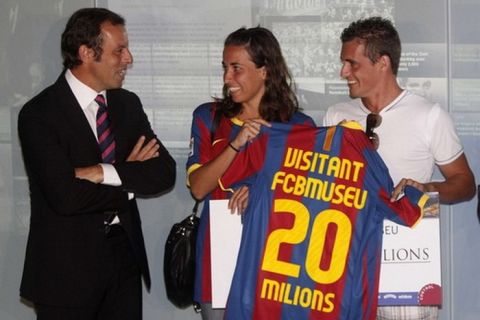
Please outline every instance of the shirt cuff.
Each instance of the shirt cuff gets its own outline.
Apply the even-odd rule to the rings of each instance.
[[[103,179],[104,177],[102,184],[106,185],[115,186],[121,186],[122,182],[114,166],[110,164],[100,163],[101,166],[103,170]],[[128,199],[131,200],[134,198],[134,193],[128,192]]]
[[[103,180],[102,184],[113,186],[121,186],[122,182],[116,170],[113,165],[109,164],[101,163],[99,164],[102,166],[103,172]]]

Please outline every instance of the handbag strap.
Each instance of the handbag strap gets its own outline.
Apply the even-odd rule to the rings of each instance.
[[[193,208],[192,213],[193,215],[198,216],[198,208],[201,201],[195,199],[195,204]]]

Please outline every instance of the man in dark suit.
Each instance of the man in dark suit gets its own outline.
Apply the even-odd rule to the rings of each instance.
[[[121,88],[128,67],[133,61],[128,45],[124,19],[107,9],[89,8],[75,12],[70,18],[62,35],[62,53],[65,70],[54,84],[29,101],[21,110],[18,121],[19,136],[30,187],[31,205],[31,220],[23,275],[20,292],[22,297],[34,302],[38,320],[67,320],[142,319],[142,276],[148,289],[151,285],[139,214],[134,195],[157,195],[173,187],[175,180],[175,162],[153,132],[138,97],[133,93]],[[106,136],[109,144],[106,148],[100,144]],[[101,119],[100,109],[107,110]]]

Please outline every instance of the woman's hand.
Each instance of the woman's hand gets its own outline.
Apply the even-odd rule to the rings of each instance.
[[[242,128],[235,138],[231,143],[237,150],[245,146],[246,142],[250,142],[259,134],[262,125],[269,127],[271,127],[270,123],[260,118],[253,119],[249,119],[244,121]]]
[[[243,214],[244,211],[248,204],[249,192],[249,187],[247,186],[241,186],[241,187],[235,190],[232,196],[229,201],[228,206],[228,207],[231,211],[233,215],[233,213]]]

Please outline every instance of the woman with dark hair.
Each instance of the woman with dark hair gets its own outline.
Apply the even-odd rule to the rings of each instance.
[[[223,319],[224,309],[211,309],[211,276],[210,255],[209,210],[208,200],[217,199],[230,199],[229,207],[234,211],[242,212],[248,195],[247,186],[241,186],[233,195],[220,189],[217,181],[229,166],[239,151],[257,136],[262,125],[269,126],[269,121],[302,124],[313,126],[314,122],[311,118],[300,112],[294,90],[292,79],[277,40],[269,30],[262,27],[253,28],[241,28],[230,34],[224,42],[223,59],[222,63],[224,74],[223,98],[198,106],[193,114],[190,152],[187,164],[188,184],[192,194],[196,199],[205,199],[197,241],[196,274],[194,300],[202,305],[202,319]]]

